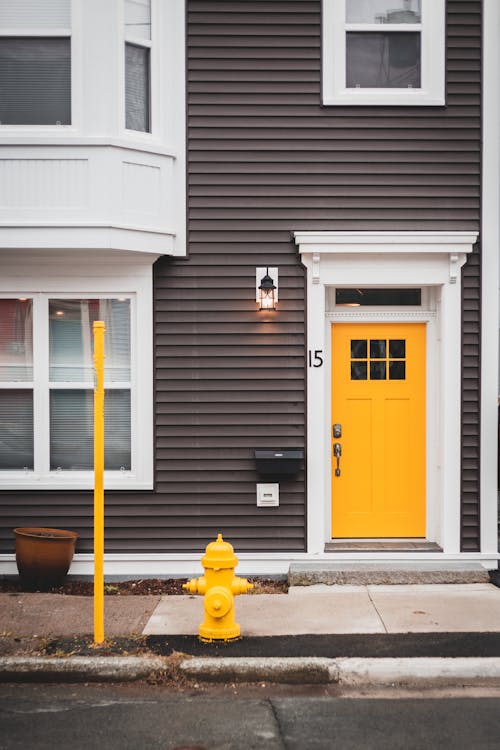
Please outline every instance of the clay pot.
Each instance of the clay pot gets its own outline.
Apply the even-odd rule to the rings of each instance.
[[[14,528],[16,548],[16,562],[22,584],[28,588],[41,590],[45,590],[62,584],[69,569],[74,553],[76,541],[79,536],[76,532],[58,529],[36,528]]]

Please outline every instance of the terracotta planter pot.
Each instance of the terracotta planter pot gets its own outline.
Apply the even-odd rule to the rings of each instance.
[[[21,581],[26,587],[44,590],[61,584],[64,580],[69,569],[74,553],[76,541],[79,536],[76,532],[58,529],[46,528],[14,528],[16,548],[16,561]]]

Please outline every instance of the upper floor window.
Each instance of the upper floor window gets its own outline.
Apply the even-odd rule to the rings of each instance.
[[[67,125],[71,123],[71,0],[2,0],[0,6],[0,125]]]
[[[444,40],[445,0],[323,0],[323,104],[444,105]]]
[[[151,132],[150,92],[151,88],[151,0],[125,0],[124,10],[125,22],[125,125],[127,129],[144,132]]]

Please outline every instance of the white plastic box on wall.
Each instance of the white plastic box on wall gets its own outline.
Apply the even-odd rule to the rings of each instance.
[[[275,507],[279,506],[279,483],[262,483],[256,485],[257,489],[257,507]]]

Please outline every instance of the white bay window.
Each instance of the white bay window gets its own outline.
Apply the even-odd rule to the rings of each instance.
[[[93,292],[63,291],[78,283],[65,277],[52,281],[55,291],[41,292],[19,287],[13,292],[7,291],[8,278],[4,279],[0,293],[0,488],[91,488],[93,484],[93,421],[94,399],[93,324],[97,319],[105,322],[105,352],[104,375],[105,400],[105,484],[107,488],[152,488],[152,361],[151,264],[145,260],[133,265],[130,272],[138,271],[137,277],[114,281],[107,279],[112,291],[106,291],[105,268],[102,280],[86,279]]]

